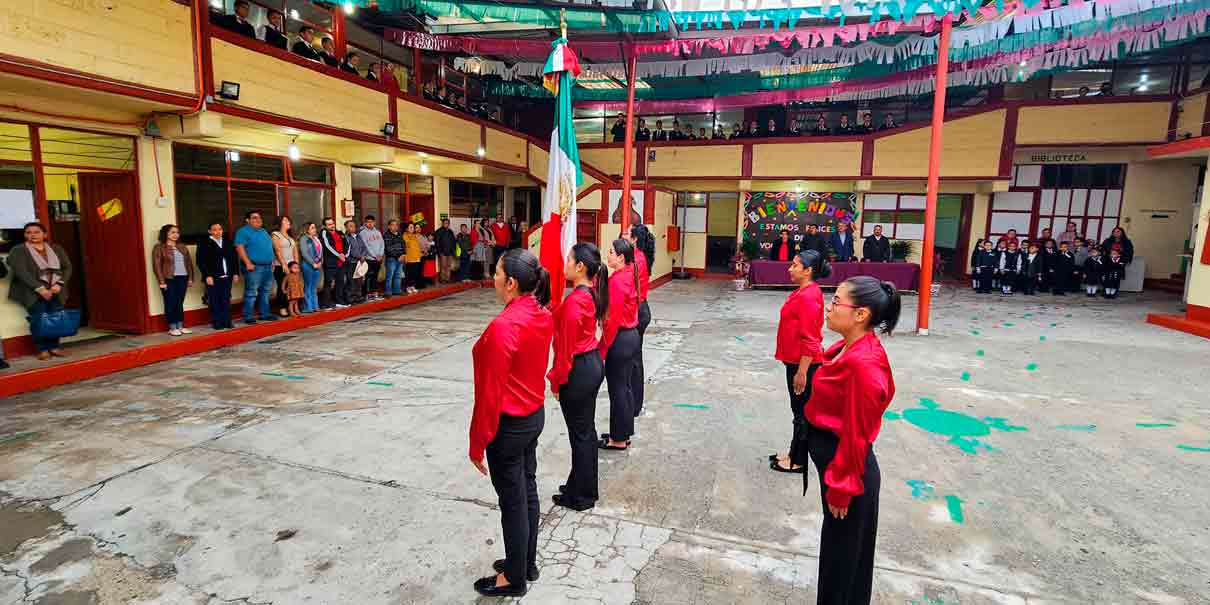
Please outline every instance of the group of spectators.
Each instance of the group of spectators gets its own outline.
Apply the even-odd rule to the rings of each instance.
[[[656,119],[654,131],[648,127],[645,118],[639,118],[634,133],[634,141],[731,140],[749,138],[793,137],[804,136],[841,136],[865,134],[897,128],[897,124],[892,114],[885,114],[882,123],[876,127],[873,123],[872,112],[863,114],[859,123],[851,122],[845,113],[840,116],[838,124],[834,127],[829,125],[826,115],[820,114],[814,121],[801,115],[793,121],[788,129],[779,128],[776,119],[769,119],[763,129],[756,120],[750,121],[746,130],[738,123],[734,124],[729,134],[720,126],[716,125],[712,131],[699,127],[696,132],[690,124],[683,125],[675,117],[667,130],[662,119]],[[613,142],[625,141],[625,118],[619,113],[611,131]]]
[[[1031,241],[1019,237],[1015,230],[1010,229],[993,243],[991,239],[979,239],[971,257],[972,286],[978,293],[988,293],[997,288],[1003,296],[1011,296],[1016,290],[1028,295],[1043,293],[1062,295],[1084,289],[1088,297],[1096,297],[1099,289],[1104,288],[1104,298],[1116,298],[1127,267],[1133,260],[1134,246],[1122,227],[1115,227],[1109,237],[1098,245],[1096,240],[1079,236],[1076,222],[1070,222],[1056,241],[1049,228],[1043,229],[1041,236]]]
[[[472,103],[466,95],[453,91],[447,91],[446,87],[437,85],[436,81],[430,80],[422,88],[422,95],[425,99],[462,112],[480,119],[500,122],[500,113],[498,108],[493,111],[484,103]]]
[[[818,225],[810,224],[806,226],[806,232],[795,241],[791,241],[790,230],[783,229],[780,233],[780,240],[772,245],[769,254],[769,260],[791,262],[796,255],[809,250],[815,250],[822,259],[831,259],[835,262],[853,262],[857,260],[851,224],[842,222],[836,224],[835,231],[829,234],[821,233]],[[882,225],[875,225],[870,236],[863,239],[861,262],[890,262],[892,258],[889,239],[883,235]]]

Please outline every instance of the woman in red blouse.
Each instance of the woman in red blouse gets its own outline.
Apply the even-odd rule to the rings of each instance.
[[[787,229],[780,230],[780,237],[779,241],[773,243],[770,250],[770,260],[784,262],[790,261],[797,252],[795,243],[790,242],[790,233]]]
[[[536,445],[544,424],[545,373],[554,330],[552,317],[545,307],[550,301],[549,276],[530,251],[519,249],[509,251],[497,261],[494,282],[497,297],[506,307],[488,326],[472,349],[474,374],[474,408],[470,428],[469,458],[477,470],[490,477],[498,496],[506,557],[493,563],[497,574],[477,580],[473,587],[484,596],[521,596],[527,592],[527,581],[537,580],[536,553],[539,513],[539,501],[536,484]]]
[[[793,420],[792,438],[787,455],[770,454],[770,466],[773,471],[791,473],[804,473],[807,459],[807,450],[800,446],[805,431],[803,409],[811,394],[812,378],[822,361],[823,294],[815,279],[829,277],[832,268],[817,250],[809,249],[794,256],[789,271],[790,279],[799,286],[787,299],[780,310],[775,358],[785,364],[787,385]]]
[[[653,235],[645,225],[633,224],[626,237],[635,251],[635,269],[639,280],[638,289],[638,326],[639,344],[638,353],[635,358],[635,367],[632,377],[632,391],[634,395],[634,413],[637,418],[642,414],[644,398],[645,371],[643,363],[643,345],[645,332],[651,320],[651,313],[647,301],[650,282],[650,268],[655,259],[655,240]]]
[[[900,297],[892,284],[867,276],[858,276],[842,283],[826,308],[826,325],[844,338],[825,351],[823,364],[814,375],[813,391],[805,409],[807,449],[821,478],[821,498],[824,510],[817,588],[817,604],[869,604],[871,595],[881,473],[872,447],[880,429],[882,416],[896,392],[888,359],[876,332],[890,334],[900,314]]]
[[[624,450],[628,448],[634,429],[634,394],[633,389],[634,357],[639,354],[638,317],[638,304],[639,281],[635,270],[634,249],[626,239],[616,239],[607,253],[607,264],[610,270],[608,293],[610,304],[600,344],[600,353],[605,362],[610,402],[610,432],[602,435],[597,447],[608,450]]]
[[[597,326],[604,320],[608,306],[608,271],[603,264],[598,247],[589,243],[576,243],[569,253],[565,268],[567,279],[573,283],[574,289],[555,310],[554,363],[547,376],[551,390],[559,401],[568,430],[571,452],[571,470],[566,482],[552,498],[556,505],[580,511],[592,508],[598,498],[598,465],[595,421],[596,399],[606,371],[598,351]]]

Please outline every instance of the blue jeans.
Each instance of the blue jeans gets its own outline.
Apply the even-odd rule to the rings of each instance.
[[[464,281],[469,279],[471,260],[471,256],[468,254],[464,254],[459,257],[459,267],[457,277],[457,281]]]
[[[402,293],[402,284],[404,272],[404,265],[397,258],[385,258],[386,274],[384,290],[386,295],[389,296]]]
[[[62,304],[57,296],[53,296],[49,301],[39,298],[28,310],[30,321],[38,321],[44,314],[56,311],[62,308]],[[39,353],[54,350],[60,348],[60,342],[58,338],[43,339],[39,338],[34,339],[36,349]]]
[[[269,296],[274,284],[272,265],[256,265],[254,270],[245,272],[245,288],[243,310],[243,316],[245,321],[255,320],[254,306],[259,309],[261,319],[271,319],[269,304]]]
[[[166,282],[166,287],[161,290],[164,301],[166,321],[170,330],[183,328],[184,314],[183,305],[188,287],[188,277],[183,275],[169,278]]]
[[[318,310],[318,290],[321,280],[321,270],[313,267],[308,263],[301,263],[301,272],[303,276],[304,284],[303,312],[312,312]]]

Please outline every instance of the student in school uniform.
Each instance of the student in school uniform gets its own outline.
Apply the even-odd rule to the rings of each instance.
[[[1024,295],[1035,295],[1043,275],[1043,260],[1040,254],[1039,248],[1036,243],[1031,243],[1027,254],[1023,260],[1023,274],[1021,280],[1021,288]]]
[[[999,272],[1002,295],[1007,296],[1012,295],[1014,288],[1017,284],[1023,268],[1023,259],[1021,253],[1018,251],[1016,242],[1009,242],[1006,250],[1000,257]]]
[[[978,258],[983,249],[983,244],[986,240],[982,238],[979,238],[972,248],[969,267],[970,266],[972,282],[972,290],[979,291],[978,274],[977,270],[978,264]]]
[[[1064,241],[1059,244],[1059,250],[1054,258],[1055,264],[1053,274],[1053,278],[1054,282],[1052,290],[1053,294],[1059,296],[1065,296],[1069,290],[1075,268],[1074,254],[1069,248],[1068,242]]]
[[[785,455],[774,453],[769,456],[771,470],[784,473],[804,474],[808,457],[804,441],[806,428],[802,412],[811,395],[812,379],[822,360],[823,294],[815,279],[829,277],[832,268],[817,250],[805,250],[795,256],[789,270],[790,279],[799,286],[789,295],[781,308],[776,341],[775,358],[784,364],[793,422],[790,446]]]
[[[469,434],[469,460],[480,473],[490,478],[499,500],[505,556],[493,564],[496,574],[475,580],[474,589],[482,595],[492,597],[517,597],[526,594],[528,583],[538,579],[536,551],[539,516],[539,500],[536,483],[536,447],[545,422],[544,402],[547,361],[554,333],[553,318],[545,307],[550,301],[549,275],[532,253],[526,250],[511,250],[497,262],[494,278],[495,293],[504,308],[489,324],[472,349],[474,380],[474,405]]]
[[[1053,287],[1054,281],[1054,273],[1057,261],[1058,252],[1053,239],[1045,238],[1041,239],[1042,246],[1041,253],[1043,260],[1043,276],[1038,290],[1043,293],[1050,292]]]
[[[1100,249],[1094,246],[1089,249],[1089,255],[1083,266],[1084,270],[1084,275],[1087,297],[1094,297],[1096,296],[1104,274],[1105,267],[1103,258],[1100,254]]]
[[[1073,255],[1074,261],[1074,269],[1071,284],[1071,292],[1078,291],[1083,284],[1084,275],[1083,270],[1085,263],[1089,256],[1089,249],[1085,239],[1077,237],[1074,241]]]
[[[1007,240],[1003,238],[997,240],[995,250],[997,257],[996,266],[996,270],[993,275],[992,285],[993,289],[1000,289],[1001,287],[1000,271],[999,266],[1000,262],[999,258],[1007,252]]]
[[[881,476],[873,445],[879,434],[883,415],[895,395],[895,385],[888,358],[876,332],[890,335],[897,323],[901,306],[900,297],[893,285],[865,275],[847,280],[839,286],[825,312],[826,326],[843,337],[823,354],[823,363],[814,376],[811,396],[805,407],[808,452],[818,472],[823,513],[816,587],[820,603],[867,603],[871,602]],[[804,487],[809,474],[803,473]]]
[[[1104,297],[1107,299],[1116,299],[1118,294],[1120,283],[1124,276],[1126,264],[1122,255],[1118,248],[1112,248],[1109,253],[1108,257],[1104,262],[1104,270],[1101,282],[1104,288]]]
[[[995,276],[999,270],[1000,254],[995,251],[990,240],[981,240],[983,249],[976,251],[976,256],[972,259],[973,271],[977,284],[977,292],[983,294],[991,293]]]
[[[655,258],[655,238],[649,229],[644,225],[636,223],[632,225],[626,237],[635,250],[635,268],[638,278],[638,322],[639,348],[635,360],[635,366],[632,376],[632,391],[634,399],[634,413],[637,418],[642,414],[645,392],[645,370],[643,360],[643,344],[646,330],[651,322],[651,312],[647,301],[650,284],[650,268]]]
[[[610,432],[602,435],[597,447],[607,450],[627,450],[634,431],[634,410],[633,375],[635,367],[634,357],[639,355],[640,339],[638,332],[639,282],[634,260],[635,254],[633,246],[626,239],[616,239],[607,252],[607,264],[610,273],[608,294],[611,305],[604,325],[599,349],[602,357],[605,361],[610,403]]]
[[[566,261],[565,274],[575,289],[559,304],[554,314],[553,364],[547,376],[551,390],[558,400],[567,426],[571,452],[571,469],[565,483],[552,498],[555,505],[581,511],[592,508],[598,499],[598,458],[595,422],[596,399],[604,377],[605,367],[598,351],[597,327],[604,321],[608,307],[608,271],[595,244],[577,243],[571,248]]]

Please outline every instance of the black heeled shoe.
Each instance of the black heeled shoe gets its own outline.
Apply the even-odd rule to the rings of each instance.
[[[480,595],[491,597],[519,597],[524,596],[527,592],[527,584],[518,585],[512,584],[500,587],[496,586],[496,576],[491,576],[478,579],[474,584],[474,588]]]
[[[553,503],[558,506],[581,512],[587,510],[594,508],[595,504],[593,501],[586,504],[574,501],[564,494],[556,494],[552,496]]]
[[[527,582],[537,582],[540,576],[539,571],[536,567],[532,567],[527,572]],[[504,566],[507,560],[503,559],[500,559],[493,562],[493,570],[499,573],[504,573]]]

